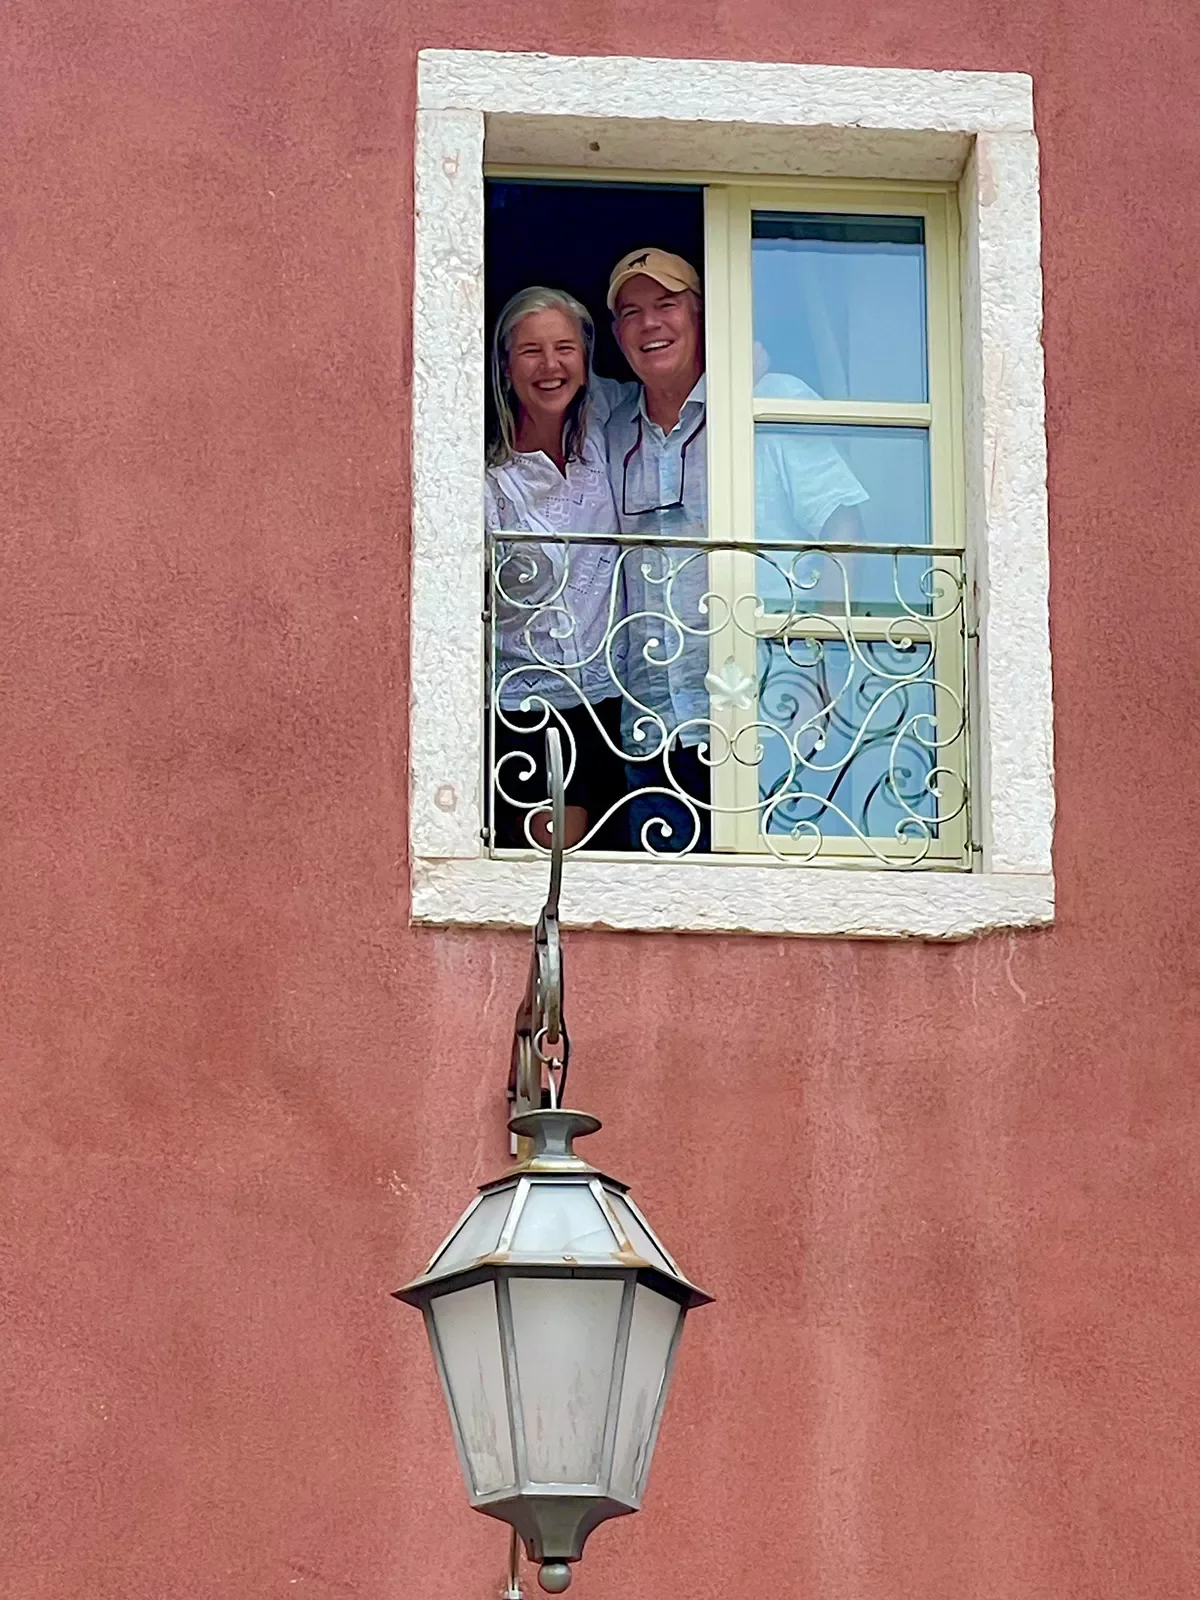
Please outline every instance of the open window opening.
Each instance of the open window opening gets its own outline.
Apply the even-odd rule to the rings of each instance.
[[[486,838],[493,855],[545,848],[548,817],[543,734],[551,723],[562,731],[568,771],[568,847],[617,855],[766,857],[793,864],[962,868],[971,866],[967,677],[968,617],[963,547],[955,210],[946,188],[633,183],[504,176],[486,183],[486,330],[501,330],[488,398]],[[613,308],[608,305],[612,268],[633,253]],[[671,369],[695,324],[695,366]],[[542,424],[560,413],[558,460]]]

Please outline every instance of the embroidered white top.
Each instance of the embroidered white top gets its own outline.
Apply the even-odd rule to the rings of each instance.
[[[547,542],[498,543],[493,568],[496,575],[494,684],[501,707],[515,710],[531,694],[561,710],[617,695],[624,660],[608,660],[605,643],[617,603],[618,546],[601,543],[568,546],[548,538]],[[618,530],[617,512],[609,480],[604,429],[611,410],[637,387],[593,376],[589,390],[588,419],[580,458],[567,462],[564,474],[544,452],[517,452],[501,466],[488,468],[485,477],[485,527],[491,535],[515,532],[615,534]],[[609,648],[623,653],[624,633],[621,629]]]

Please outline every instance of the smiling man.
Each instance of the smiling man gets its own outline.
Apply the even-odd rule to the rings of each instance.
[[[694,268],[683,258],[657,248],[628,253],[612,270],[607,299],[618,344],[641,385],[611,415],[607,431],[609,468],[622,533],[705,539],[707,514],[703,332],[700,280]],[[708,850],[710,783],[700,747],[708,744],[707,641],[691,633],[703,624],[697,605],[707,586],[707,559],[700,550],[670,546],[658,551],[628,550],[623,561],[624,621],[627,637],[626,699],[622,716],[622,741],[627,757],[632,845],[663,851]],[[636,794],[636,790],[682,790],[699,803],[693,808],[664,794]]]
[[[622,533],[686,542],[626,551],[623,560],[624,620],[627,648],[622,733],[630,790],[655,789],[630,801],[632,844],[662,851],[710,849],[709,695],[704,681],[709,670],[709,636],[714,620],[702,603],[708,590],[706,416],[703,316],[700,277],[688,261],[662,249],[648,248],[627,253],[612,270],[608,293],[616,338],[640,385],[613,411],[607,426],[608,464]],[[777,539],[854,539],[862,534],[856,507],[869,497],[831,443],[798,435],[785,440],[760,436],[755,451],[757,526],[745,535]],[[800,379],[760,370],[756,392],[812,396]],[[694,804],[672,798],[662,790],[684,792]]]
[[[653,248],[627,255],[613,268],[608,293],[608,305],[614,315],[615,332],[624,354],[643,386],[646,414],[665,435],[674,429],[689,398],[702,406],[704,399],[693,394],[704,368],[700,281],[696,271],[684,258]]]

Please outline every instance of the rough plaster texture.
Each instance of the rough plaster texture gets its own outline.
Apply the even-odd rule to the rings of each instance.
[[[880,176],[947,177],[953,150],[965,223],[964,385],[966,392],[968,539],[979,606],[982,691],[973,729],[979,775],[972,787],[984,848],[980,871],[953,888],[926,872],[889,885],[868,872],[838,872],[809,884],[751,867],[725,867],[719,886],[705,869],[629,864],[625,872],[577,870],[572,922],[595,927],[948,937],[1049,921],[1053,914],[1053,790],[1038,174],[1029,79],[1026,75],[840,68],[428,51],[419,61],[414,350],[415,368],[411,847],[413,916],[420,921],[524,924],[543,880],[543,867],[487,862],[479,835],[482,704],[478,632],[484,558],[476,464],[481,458],[485,361],[479,323],[484,268],[481,201],[483,153],[563,163],[584,143],[594,166],[660,163],[697,171],[724,137],[726,170],[809,170],[836,170],[839,142],[845,140],[847,164]],[[636,119],[651,104],[657,116],[651,128]],[[501,117],[498,139],[483,125]]]
[[[1185,200],[1200,169],[1198,18],[1180,4],[1044,3],[612,4],[255,0],[11,0],[4,18],[5,248],[0,655],[0,1594],[23,1600],[496,1600],[503,1583],[503,1531],[467,1509],[419,1318],[385,1296],[427,1258],[477,1182],[505,1165],[500,1090],[528,943],[516,933],[407,926],[407,723],[412,148],[416,50],[427,43],[1030,71],[1036,84],[1042,176],[1058,815],[1055,925],[953,945],[571,932],[566,939],[574,1098],[606,1119],[595,1159],[628,1180],[690,1273],[719,1297],[689,1327],[644,1511],[598,1532],[572,1595],[590,1600],[1184,1600],[1199,1572],[1200,995],[1197,452],[1200,215]]]

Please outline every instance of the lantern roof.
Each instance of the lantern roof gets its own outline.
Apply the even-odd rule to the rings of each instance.
[[[530,1155],[502,1177],[485,1184],[420,1276],[394,1293],[403,1301],[420,1307],[431,1295],[506,1270],[583,1274],[617,1271],[636,1274],[689,1309],[709,1302],[711,1297],[689,1282],[629,1196],[627,1186],[591,1166],[574,1152],[573,1139],[599,1130],[599,1120],[579,1111],[543,1108],[511,1119],[510,1129],[533,1143]]]

